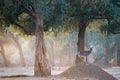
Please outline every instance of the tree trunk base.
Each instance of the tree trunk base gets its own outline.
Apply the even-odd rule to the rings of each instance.
[[[84,57],[80,56],[77,55],[79,54],[76,55],[75,64],[78,64],[84,61]]]

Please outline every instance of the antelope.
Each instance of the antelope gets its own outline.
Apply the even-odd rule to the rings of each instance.
[[[86,63],[87,61],[87,57],[91,54],[92,50],[92,48],[91,48],[87,51],[80,51],[80,56],[85,56],[86,58]]]

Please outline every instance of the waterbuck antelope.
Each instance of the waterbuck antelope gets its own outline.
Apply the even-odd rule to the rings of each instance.
[[[85,56],[86,58],[86,63],[87,61],[87,57],[91,54],[92,50],[92,48],[91,48],[87,51],[80,51],[80,56]]]

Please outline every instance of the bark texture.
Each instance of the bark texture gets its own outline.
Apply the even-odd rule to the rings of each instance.
[[[83,61],[83,58],[79,56],[80,54],[79,53],[80,51],[84,51],[84,45],[85,37],[85,33],[87,25],[87,23],[85,22],[81,22],[83,21],[79,22],[79,27],[78,38],[77,49],[78,47],[77,52],[75,62],[77,64]]]
[[[48,66],[48,62],[46,57],[45,50],[44,37],[43,22],[41,17],[37,12],[36,15],[36,19],[35,17],[36,21],[35,19],[36,25],[36,50],[35,57],[34,72],[34,76],[46,76],[50,75],[50,67]]]

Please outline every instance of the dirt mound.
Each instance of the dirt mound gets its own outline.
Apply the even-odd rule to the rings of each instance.
[[[89,78],[87,79],[92,78],[98,80],[118,80],[106,72],[104,71],[100,68],[96,66],[89,63],[81,62],[83,63],[81,63],[70,68],[64,72],[58,75],[58,76],[63,77],[75,79],[84,78]]]

